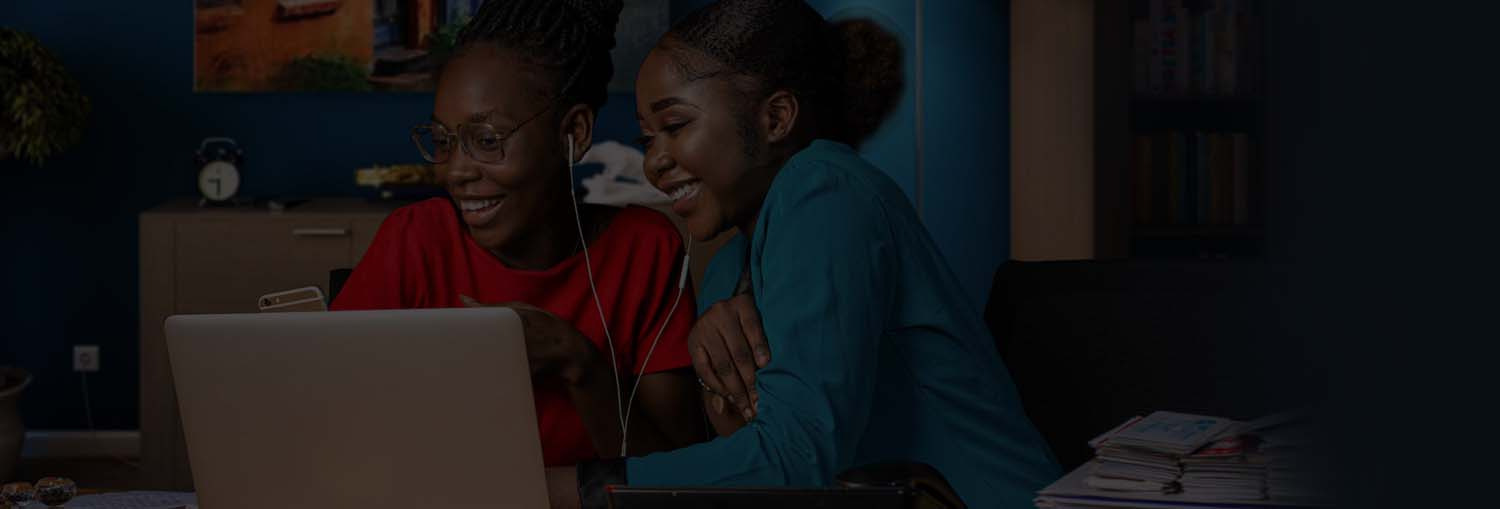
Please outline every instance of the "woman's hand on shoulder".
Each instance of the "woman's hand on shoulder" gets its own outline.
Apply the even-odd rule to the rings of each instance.
[[[523,302],[512,302],[492,304],[485,304],[465,295],[460,295],[461,299],[467,307],[503,307],[511,309],[518,314],[522,322],[532,377],[558,376],[570,384],[579,385],[596,370],[591,368],[601,360],[598,351],[590,340],[581,333],[569,322],[547,311]]]
[[[755,388],[756,370],[770,363],[770,352],[761,324],[760,316],[751,295],[742,294],[712,305],[696,321],[688,337],[688,346],[695,370],[707,391],[724,399],[745,420],[752,420],[757,411],[758,393]],[[716,410],[713,398],[709,396],[710,413]]]
[[[704,386],[702,393],[704,409],[711,427],[718,436],[726,437],[731,435],[748,423],[741,410],[732,405],[723,397]]]

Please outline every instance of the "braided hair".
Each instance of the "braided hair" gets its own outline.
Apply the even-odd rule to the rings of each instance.
[[[585,104],[597,111],[606,102],[608,85],[614,70],[610,52],[615,46],[615,28],[623,5],[622,0],[487,0],[458,34],[456,53],[460,54],[478,44],[494,44],[502,48],[518,51],[533,63],[554,72],[555,95],[564,100]]]
[[[777,90],[788,90],[798,98],[803,110],[811,114],[817,136],[856,146],[874,133],[896,105],[903,87],[902,48],[895,36],[870,19],[854,19],[831,23],[802,0],[721,0],[684,16],[663,38],[661,46],[674,53],[674,60],[689,80],[726,76],[745,96],[747,104],[765,98]]]

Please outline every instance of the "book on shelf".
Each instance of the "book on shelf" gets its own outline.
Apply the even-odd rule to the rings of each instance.
[[[1226,226],[1250,224],[1251,152],[1254,148],[1247,133],[1195,131],[1165,131],[1137,134],[1132,145],[1130,187],[1135,205],[1134,220],[1138,226]]]
[[[1208,78],[1211,50],[1209,41],[1212,37],[1212,31],[1209,22],[1211,18],[1208,12],[1205,11],[1189,15],[1191,30],[1191,38],[1188,50],[1190,57],[1190,78],[1188,89],[1191,93],[1205,94],[1214,89],[1210,86]]]
[[[1169,94],[1179,89],[1177,81],[1183,57],[1181,53],[1183,44],[1178,19],[1179,12],[1183,10],[1181,0],[1149,0],[1149,19],[1152,37],[1150,44],[1151,50],[1151,58],[1149,62],[1137,62],[1136,65],[1150,65],[1149,93],[1155,95]]]
[[[1182,0],[1177,0],[1173,9],[1172,22],[1176,24],[1177,64],[1174,68],[1173,87],[1169,92],[1177,94],[1185,94],[1191,90],[1192,69],[1193,65],[1192,54],[1192,47],[1194,46],[1192,13]]]
[[[1214,133],[1210,141],[1210,163],[1213,185],[1211,190],[1212,200],[1212,224],[1221,225],[1235,224],[1233,209],[1233,194],[1235,187],[1233,159],[1234,149],[1231,136],[1223,133]]]
[[[1239,82],[1253,72],[1254,56],[1243,50],[1248,47],[1245,41],[1253,32],[1252,18],[1248,9],[1249,0],[1149,0],[1145,19],[1133,19],[1134,88],[1137,93],[1154,96],[1235,96],[1246,92]]]
[[[1232,197],[1232,224],[1248,224],[1250,219],[1249,193],[1250,175],[1250,141],[1247,133],[1233,133],[1231,137],[1232,152],[1230,159],[1233,183],[1230,193]]]
[[[1153,168],[1152,153],[1153,136],[1139,134],[1135,136],[1132,153],[1135,175],[1132,183],[1135,220],[1136,224],[1150,224],[1155,216],[1155,204],[1152,199],[1152,187],[1155,181],[1155,177],[1152,173]]]
[[[1181,224],[1185,217],[1184,210],[1184,186],[1185,144],[1182,132],[1171,132],[1166,134],[1167,140],[1167,150],[1163,159],[1168,177],[1167,195],[1163,198],[1167,201],[1167,217],[1159,218],[1159,224]]]
[[[1215,47],[1214,57],[1216,77],[1216,85],[1214,89],[1218,94],[1232,96],[1238,92],[1235,88],[1237,63],[1238,21],[1241,17],[1237,15],[1240,2],[1236,0],[1221,0],[1218,5]]]
[[[1145,95],[1151,92],[1152,88],[1151,62],[1153,57],[1153,49],[1152,44],[1153,38],[1151,21],[1144,19],[1137,19],[1133,21],[1132,34],[1133,38],[1131,62],[1135,63],[1132,76],[1134,84],[1133,89],[1136,95]]]
[[[1168,168],[1171,163],[1171,137],[1159,133],[1151,136],[1152,140],[1149,146],[1152,152],[1149,158],[1153,167],[1149,189],[1152,195],[1147,198],[1151,205],[1151,217],[1142,224],[1167,224],[1171,215],[1171,185],[1173,177]]]
[[[1197,132],[1188,131],[1182,133],[1184,141],[1182,168],[1183,186],[1181,190],[1181,217],[1173,224],[1184,225],[1193,225],[1200,224],[1198,213],[1198,202],[1199,194],[1198,189],[1200,178],[1199,159],[1198,155],[1200,146]]]
[[[1211,215],[1212,201],[1211,187],[1213,183],[1210,162],[1211,134],[1199,131],[1194,133],[1196,147],[1194,163],[1194,172],[1197,176],[1195,188],[1196,196],[1196,205],[1195,224],[1216,224]]]

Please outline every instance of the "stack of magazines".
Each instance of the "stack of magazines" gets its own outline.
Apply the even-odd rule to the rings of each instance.
[[[1241,435],[1221,439],[1182,459],[1183,473],[1180,483],[1183,492],[1197,496],[1228,500],[1261,500],[1267,498],[1267,465],[1264,456],[1255,449],[1257,438],[1253,435]]]
[[[1182,459],[1237,427],[1237,423],[1228,419],[1198,415],[1159,411],[1145,417],[1135,417],[1089,442],[1096,452],[1096,460],[1087,481],[1088,485],[1106,490],[1169,493],[1180,491],[1180,481],[1183,474]]]
[[[1089,442],[1096,452],[1096,458],[1040,491],[1035,501],[1037,507],[1050,509],[1135,508],[1211,508],[1312,507],[1329,505],[1318,472],[1327,472],[1328,465],[1310,458],[1327,456],[1314,453],[1316,441],[1306,433],[1302,414],[1282,413],[1247,422],[1218,417],[1164,411],[1133,418]]]
[[[1182,472],[1178,457],[1160,452],[1114,446],[1105,446],[1096,449],[1096,465],[1088,481],[1090,485],[1105,489],[1128,491],[1142,491],[1168,493],[1176,492],[1180,489],[1179,482]]]

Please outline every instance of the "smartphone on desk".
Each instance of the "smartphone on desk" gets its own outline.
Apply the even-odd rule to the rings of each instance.
[[[315,285],[296,289],[271,293],[262,296],[257,300],[260,312],[290,312],[313,311],[327,311],[327,304],[320,288]]]

